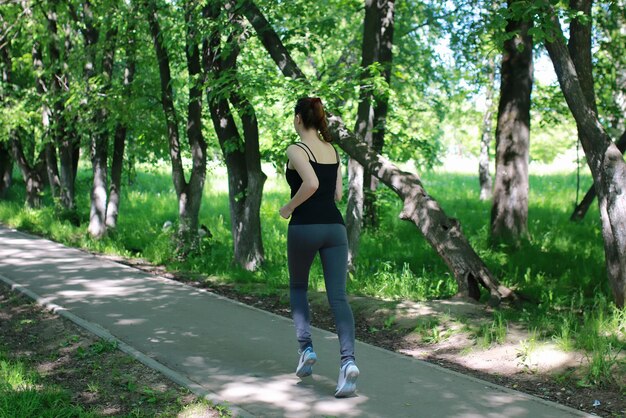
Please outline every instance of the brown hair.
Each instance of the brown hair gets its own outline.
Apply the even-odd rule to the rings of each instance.
[[[298,99],[295,108],[295,114],[301,116],[305,128],[309,129],[314,128],[319,131],[325,141],[330,143],[332,140],[329,129],[325,111],[321,99],[316,97],[312,98],[308,97]]]

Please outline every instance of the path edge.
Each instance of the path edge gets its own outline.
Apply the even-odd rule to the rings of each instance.
[[[1,274],[0,275],[0,281],[4,282],[12,291],[21,293],[33,300],[40,306],[70,321],[91,333],[109,342],[115,343],[118,349],[132,357],[146,366],[162,374],[173,382],[188,389],[196,395],[217,405],[224,405],[232,412],[234,417],[238,417],[247,418],[256,416],[248,411],[238,406],[225,402],[215,393],[207,390],[202,386],[129,345],[120,339],[116,337],[103,327],[88,321],[75,315],[62,306],[46,301],[46,299],[16,282]]]

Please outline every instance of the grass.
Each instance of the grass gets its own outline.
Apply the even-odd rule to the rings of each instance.
[[[490,202],[480,202],[477,178],[473,175],[432,171],[424,173],[422,179],[427,191],[439,202],[449,216],[458,219],[467,238],[491,271],[503,284],[515,288],[535,301],[521,309],[502,308],[494,312],[493,322],[473,332],[482,345],[496,344],[506,336],[507,324],[514,323],[537,332],[537,340],[555,341],[564,350],[583,349],[593,358],[588,380],[589,384],[600,384],[607,379],[607,371],[623,365],[624,359],[619,354],[626,346],[626,312],[613,306],[606,276],[601,232],[597,207],[593,207],[582,222],[573,223],[568,220],[575,203],[575,174],[530,175],[528,239],[516,250],[503,246],[492,246],[489,241]],[[18,183],[10,190],[9,199],[0,202],[0,219],[3,223],[48,237],[65,244],[103,253],[142,257],[153,263],[166,265],[170,270],[201,274],[199,280],[231,284],[241,293],[284,294],[288,286],[285,249],[287,222],[279,217],[278,210],[288,196],[287,185],[281,177],[271,177],[266,184],[261,212],[266,264],[258,272],[247,272],[231,264],[233,254],[226,181],[220,173],[211,173],[204,194],[199,222],[210,228],[213,238],[203,241],[200,251],[182,260],[174,259],[171,233],[162,229],[163,223],[177,220],[177,204],[170,176],[166,169],[139,170],[133,186],[124,185],[118,229],[99,241],[92,240],[86,233],[89,205],[89,170],[80,170],[77,182],[77,214],[63,214],[54,208],[49,196],[44,196],[45,207],[37,210],[24,209],[24,188]],[[384,189],[378,194],[382,223],[380,229],[363,231],[356,270],[348,282],[348,293],[390,300],[407,299],[418,301],[451,297],[456,291],[456,283],[446,266],[413,225],[398,219],[402,204],[391,191]],[[321,266],[317,259],[311,271],[311,288],[323,290]],[[423,327],[426,339],[438,341],[447,337],[434,323]],[[583,176],[582,191],[591,184],[590,176]]]
[[[194,395],[186,388],[180,387],[117,349],[117,343],[101,339],[42,309],[28,299],[11,293],[3,284],[0,288],[0,308],[3,320],[0,324],[0,394],[0,418],[27,417],[98,417],[102,416],[131,417],[195,417],[199,416],[224,417],[232,415],[227,405],[216,405]],[[23,335],[36,335],[40,338],[33,342]]]
[[[70,393],[57,387],[40,383],[40,376],[34,371],[28,368],[23,362],[12,360],[0,350],[0,417],[48,417],[53,418],[76,417],[96,417],[97,415],[86,411],[81,407],[72,403]]]

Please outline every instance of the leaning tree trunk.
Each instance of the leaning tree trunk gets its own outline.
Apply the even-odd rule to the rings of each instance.
[[[480,153],[479,160],[479,169],[480,201],[490,200],[492,196],[492,181],[489,170],[490,163],[489,156],[489,150],[492,137],[492,124],[493,106],[494,84],[496,69],[494,58],[490,58],[488,66],[489,72],[488,85],[486,90],[485,105],[486,109],[483,118]]]
[[[568,49],[576,71],[586,101],[596,116],[598,115],[597,110],[593,77],[593,68],[591,46],[591,20],[583,22],[579,19],[573,19],[570,24],[570,36],[568,44]],[[582,219],[588,210],[595,197],[595,193],[592,186],[581,202],[575,209],[569,220],[575,221]],[[591,18],[591,0],[570,0],[570,8],[578,12],[582,12]],[[579,130],[578,134],[581,144],[583,140],[579,137],[583,134]],[[624,152],[623,147],[619,150]]]
[[[579,221],[583,219],[589,209],[595,198],[596,194],[594,186],[592,185],[587,192],[581,201],[576,207],[570,218],[570,221]],[[621,153],[624,154],[626,151],[626,132],[625,130],[619,139],[615,144]]]
[[[355,159],[403,199],[404,207],[400,218],[413,222],[430,244],[434,248],[451,270],[457,282],[459,295],[478,299],[480,295],[480,284],[490,292],[490,303],[497,304],[504,298],[516,298],[515,293],[499,283],[473,249],[463,234],[459,222],[447,216],[439,205],[426,191],[417,175],[403,171],[357,138],[344,124],[340,117],[329,114],[329,127],[333,136],[344,151]],[[306,77],[297,66],[275,32],[256,5],[251,0],[244,0],[240,3],[242,12],[251,23],[267,51],[285,76],[306,82]]]
[[[241,27],[240,16],[234,15],[230,19],[235,21],[235,31],[228,39],[228,53],[220,49],[220,32],[214,31],[204,43],[204,60],[205,74],[213,73],[217,81],[227,73],[232,77],[230,96],[230,101],[237,110],[241,119],[243,131],[243,142],[236,124],[227,100],[214,94],[211,87],[207,87],[207,96],[212,120],[227,167],[229,182],[229,202],[234,251],[234,262],[250,272],[258,269],[264,260],[264,251],[262,241],[260,211],[263,187],[267,177],[262,171],[260,154],[258,125],[255,112],[251,103],[239,92],[240,88],[236,79],[237,69],[236,64],[243,36],[240,32]],[[204,18],[216,18],[219,12],[217,8],[206,7],[204,11]],[[229,146],[229,142],[239,144],[243,143],[244,148]],[[229,1],[229,7],[232,13],[233,4]]]
[[[107,228],[116,228],[119,211],[120,197],[122,182],[122,176],[127,130],[127,122],[124,116],[116,125],[114,136],[114,140],[113,153],[111,165],[111,178],[108,203],[106,213],[106,224]],[[124,70],[123,91],[123,95],[126,100],[130,100],[132,91],[131,87],[133,82],[136,68],[136,51],[134,35],[134,20],[132,16],[129,25],[129,38],[126,51],[126,66]]]
[[[507,25],[506,32],[518,32],[518,34],[504,43],[501,72],[501,83],[496,132],[496,169],[491,216],[491,236],[494,241],[508,243],[517,246],[528,234],[528,170],[530,123],[530,100],[533,80],[532,41],[528,33],[530,22],[510,20]],[[510,8],[520,0],[508,0]]]
[[[380,49],[381,23],[381,11],[377,0],[366,0],[363,34],[361,70],[362,71],[357,116],[354,131],[364,142],[371,146],[373,142],[374,118],[373,89],[367,84],[371,84],[369,68],[372,64],[378,61]],[[354,264],[357,257],[365,206],[365,173],[363,167],[355,160],[349,157],[348,166],[348,197],[346,213],[346,225],[348,240],[348,266],[350,270],[354,270]]]
[[[594,186],[597,193],[604,241],[606,269],[616,305],[621,308],[625,306],[626,294],[626,164],[619,150],[612,141],[595,114],[592,105],[588,104],[569,52],[556,14],[548,2],[544,2],[550,21],[550,26],[554,28],[555,34],[553,41],[545,40],[545,45],[552,61],[563,93],[579,129],[581,142],[594,180]]]
[[[183,168],[176,110],[175,109],[169,56],[157,17],[157,8],[154,0],[149,0],[144,2],[158,63],[161,85],[161,100],[166,122],[172,167],[172,176],[175,189],[177,194],[179,207],[179,237],[183,246],[196,240],[198,228],[198,219],[206,173],[206,144],[202,135],[202,114],[200,76],[201,70],[197,34],[196,29],[190,20],[194,14],[190,9],[186,9],[185,14],[187,22],[186,45],[187,63],[190,81],[190,87],[188,107],[187,134],[192,156],[192,171],[189,182],[186,182]],[[187,2],[185,7],[196,7]]]

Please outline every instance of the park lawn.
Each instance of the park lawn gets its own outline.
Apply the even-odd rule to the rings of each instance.
[[[379,199],[382,223],[379,229],[364,231],[356,271],[349,276],[348,289],[361,316],[373,318],[368,330],[374,333],[400,326],[402,335],[411,334],[425,343],[440,343],[462,333],[469,336],[473,344],[488,348],[512,338],[512,329],[523,330],[525,337],[520,351],[525,358],[542,343],[554,344],[564,351],[580,351],[586,354],[585,368],[566,376],[582,386],[614,385],[626,391],[626,383],[617,377],[626,371],[623,351],[626,346],[626,312],[613,306],[605,272],[602,241],[597,207],[593,206],[583,222],[571,223],[568,218],[575,204],[576,184],[575,174],[530,175],[529,239],[518,249],[489,245],[490,202],[480,202],[476,175],[429,170],[422,177],[426,190],[438,201],[449,216],[459,219],[464,232],[474,248],[497,278],[504,284],[514,288],[532,301],[520,309],[504,306],[489,312],[487,320],[472,322],[459,316],[442,318],[422,317],[401,320],[403,303],[447,301],[456,293],[456,283],[445,265],[412,224],[399,220],[401,202],[391,191],[382,188]],[[86,233],[89,207],[89,170],[80,170],[77,182],[77,214],[65,214],[55,209],[49,196],[44,196],[47,206],[37,210],[24,209],[23,186],[18,183],[11,190],[9,200],[0,202],[0,221],[13,227],[45,236],[62,243],[100,253],[143,259],[211,286],[228,286],[233,292],[258,298],[273,297],[287,306],[288,281],[285,246],[287,222],[279,217],[278,210],[288,196],[287,186],[280,175],[271,174],[266,184],[261,212],[266,264],[258,272],[247,272],[233,265],[226,180],[222,172],[209,173],[199,221],[210,229],[213,238],[203,240],[199,251],[182,260],[175,257],[171,230],[163,230],[163,223],[177,220],[177,203],[168,169],[139,169],[133,184],[124,186],[118,228],[99,241],[92,240]],[[323,291],[321,267],[317,260],[311,274],[312,291]],[[591,183],[589,176],[583,176],[581,194]],[[379,301],[366,307],[357,306],[360,300]],[[321,308],[325,302],[313,292],[312,297]]]

